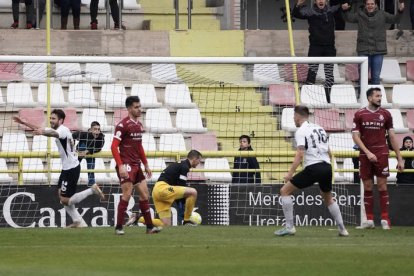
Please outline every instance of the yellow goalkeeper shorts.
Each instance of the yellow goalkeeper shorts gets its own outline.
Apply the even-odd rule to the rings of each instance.
[[[175,200],[180,199],[184,197],[185,190],[186,188],[182,186],[173,186],[163,181],[157,181],[152,191],[152,197],[154,202],[155,208],[160,218],[171,217],[170,208]]]

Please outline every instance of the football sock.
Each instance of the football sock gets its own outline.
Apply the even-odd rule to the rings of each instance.
[[[73,195],[69,200],[69,205],[76,204],[80,202],[89,196],[93,194],[93,190],[90,188],[87,189],[81,192],[79,192]]]
[[[334,219],[340,229],[344,229],[344,226],[342,216],[338,205],[336,201],[333,201],[335,202],[328,206],[328,209],[331,215]]]
[[[389,204],[389,198],[388,191],[379,191],[380,199],[380,203],[381,217],[382,219],[389,220],[388,212]]]
[[[81,216],[75,207],[75,205],[65,205],[64,207],[66,211],[72,219],[74,223],[75,221],[77,222],[82,220],[82,218]]]
[[[189,221],[193,210],[195,205],[196,199],[196,197],[194,196],[190,196],[186,198],[185,208],[184,213],[184,221]]]
[[[121,198],[118,205],[117,212],[117,217],[116,228],[118,229],[122,229],[123,223],[124,225],[124,220],[125,214],[128,204],[129,203]]]
[[[286,227],[290,229],[293,228],[294,224],[293,223],[293,202],[291,196],[282,196],[282,207],[286,222]]]
[[[372,220],[374,219],[373,208],[373,202],[374,204],[373,196],[373,192],[371,191],[364,191],[364,203],[367,220]]]
[[[144,218],[147,228],[152,229],[153,227],[153,223],[152,221],[150,209],[148,200],[142,200],[144,201],[139,201],[139,207]]]

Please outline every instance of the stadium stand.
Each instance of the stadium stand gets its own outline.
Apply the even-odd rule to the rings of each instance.
[[[354,169],[354,165],[352,159],[353,158],[345,158],[343,161],[343,169]],[[354,173],[352,172],[344,172],[343,175],[344,181],[348,182],[349,183],[353,183],[354,179]]]
[[[66,108],[62,110],[64,111],[66,116],[65,120],[63,124],[67,127],[72,131],[78,130],[79,129],[77,112],[76,109],[72,108]]]
[[[152,64],[151,69],[151,75],[153,80],[158,82],[161,83],[174,83],[180,81],[177,75],[176,65],[174,64]]]
[[[324,87],[321,85],[303,85],[301,88],[301,103],[311,108],[328,108],[332,106],[332,105],[327,102],[325,91]]]
[[[44,136],[36,135],[34,137],[33,135],[32,148],[32,152],[36,152],[39,151],[43,152],[47,150],[47,145],[48,137]],[[52,138],[51,139],[51,143],[50,143],[52,152],[53,151],[56,152],[58,151],[58,148],[54,140],[56,139]]]
[[[225,158],[206,158],[204,162],[204,167],[205,169],[216,170],[230,169],[229,163],[227,159]],[[212,182],[231,182],[232,180],[232,176],[230,172],[205,172],[204,176]]]
[[[74,107],[97,107],[98,103],[96,102],[94,93],[92,85],[89,83],[77,83],[73,84],[69,84],[68,96],[68,100],[69,104],[70,105]]]
[[[9,174],[8,172],[5,172],[0,174],[0,183],[9,183],[13,181],[13,179]],[[0,170],[3,171],[7,171],[8,169],[6,160],[4,158],[0,158]]]
[[[21,75],[19,73],[18,75],[17,67],[17,63],[0,63],[0,81],[21,81],[22,79]]]
[[[294,109],[292,108],[284,108],[282,112],[281,123],[281,128],[286,131],[289,132],[293,132],[297,130],[297,128],[294,122],[293,116],[294,114]]]
[[[187,85],[185,84],[167,84],[165,88],[165,105],[175,108],[192,108],[196,107],[196,104],[192,102],[189,89]]]
[[[297,81],[301,82],[302,83],[306,82],[308,70],[308,65],[306,64],[296,64],[297,76]],[[293,65],[291,64],[284,64],[285,80],[286,82],[290,82],[294,81],[293,68],[292,69]]]
[[[99,84],[104,83],[114,83],[116,80],[116,78],[113,78],[112,75],[111,67],[109,63],[86,63],[85,68],[85,77],[86,81]],[[99,5],[101,5],[101,2],[105,2],[101,0],[100,2],[99,0]],[[89,0],[88,3],[90,2]]]
[[[295,99],[295,92],[293,84],[273,84],[269,85],[269,100],[270,104],[277,106],[294,106],[296,102]]]
[[[123,108],[119,109],[114,109],[113,120],[114,120],[114,124],[115,126],[124,118],[128,116],[128,112],[127,109]]]
[[[177,130],[182,131],[180,132],[195,133],[202,133],[207,132],[207,128],[203,127],[202,122],[200,111],[197,109],[179,109],[177,110],[176,119],[176,124]]]
[[[383,85],[369,85],[368,84],[367,89],[374,87],[380,88],[382,92],[382,96],[381,107],[386,108],[392,108],[392,103],[389,103],[387,97],[385,89]],[[366,93],[361,93],[360,98],[361,103],[361,107],[365,107],[368,105],[368,101],[366,95]]]
[[[161,170],[161,171],[152,173],[152,176],[149,181],[152,182],[156,182],[161,174],[162,169],[163,171],[167,166],[163,158],[147,158],[148,164],[152,171],[153,170]],[[141,167],[143,171],[145,171],[144,166],[145,165],[141,164]]]
[[[82,82],[83,81],[83,77],[80,64],[78,63],[56,63],[56,71],[55,78],[63,82],[74,83]]]
[[[404,126],[404,123],[402,115],[399,109],[386,109],[391,113],[393,120],[393,124],[395,133],[405,133],[409,132],[409,130],[408,128]]]
[[[410,109],[412,110],[407,110],[406,114],[406,118],[407,126],[410,130],[414,130],[414,110]]]
[[[160,135],[159,150],[162,151],[166,152],[177,151],[181,151],[185,152],[186,150],[186,146],[184,138],[182,134],[181,133],[177,133],[169,134],[164,133]]]
[[[106,108],[120,108],[125,106],[125,101],[127,97],[124,85],[120,84],[116,83],[118,84],[103,84],[101,88],[100,99],[100,106]]]
[[[3,97],[2,90],[0,87],[0,106],[3,106],[7,104],[5,103]]]
[[[272,84],[279,83],[281,79],[279,72],[279,69],[277,64],[254,64],[253,71],[253,80],[259,83],[260,84]]]
[[[27,121],[30,121],[35,125],[42,127],[46,125],[45,116],[43,109],[35,108],[23,108],[19,110],[19,117]],[[23,130],[29,130],[31,131],[34,130],[24,125],[19,124],[19,128]]]
[[[315,123],[321,126],[328,132],[342,132],[344,131],[344,127],[342,125],[342,121],[340,117],[339,111],[335,110],[317,109],[315,109],[313,114]]]
[[[138,96],[140,99],[141,107],[144,108],[158,108],[162,106],[162,103],[158,102],[154,85],[152,84],[133,84],[131,90],[131,96]]]
[[[24,63],[23,66],[23,79],[32,82],[45,82],[47,77],[47,64],[45,63]]]
[[[358,108],[360,105],[357,100],[356,93],[354,88],[352,85],[344,84],[336,84],[332,86],[330,96],[331,102],[335,107],[342,108]]]
[[[59,108],[68,106],[68,103],[65,101],[64,94],[62,87],[60,83],[51,83],[50,86],[50,103],[52,107],[59,107]],[[38,103],[43,106],[47,106],[47,84],[45,83],[40,83],[38,87]]]
[[[357,109],[346,109],[345,112],[345,130],[351,130],[353,127],[353,121],[355,113],[359,110]]]
[[[83,130],[87,130],[91,127],[90,126],[93,121],[98,121],[100,124],[101,131],[105,132],[109,132],[114,130],[114,126],[108,124],[107,121],[105,112],[103,109],[93,108],[84,108],[82,114],[82,119],[81,117],[82,124],[82,128]]]
[[[33,107],[37,105],[34,101],[33,95],[31,87],[29,83],[9,83],[7,86],[7,104],[16,107]]]
[[[102,184],[106,184],[111,183],[111,179],[106,172],[95,172],[95,177],[96,183]],[[83,171],[87,170],[87,162],[85,158],[81,162],[81,168],[80,181],[85,184],[88,183],[88,176],[86,172]],[[103,170],[107,169],[105,165],[104,160],[101,158],[95,158],[95,169],[98,170]]]
[[[4,152],[29,152],[29,146],[27,138],[25,134],[21,133],[5,132],[2,137],[1,151]]]
[[[406,78],[402,77],[400,67],[398,61],[395,59],[384,59],[383,61],[380,78],[383,83],[386,83],[397,84],[406,82]]]
[[[157,147],[155,139],[153,135],[154,134],[148,133],[143,133],[142,138],[142,144],[145,151],[157,151]]]
[[[414,108],[414,85],[409,85],[405,84],[403,85],[395,85],[393,86],[392,97],[392,102],[394,106],[394,107],[403,108]]]
[[[215,134],[211,133],[206,133],[204,134],[193,134],[191,137],[191,149],[195,149],[199,151],[216,151],[218,150],[217,137]]]
[[[345,78],[341,77],[339,70],[338,64],[334,64],[333,70],[334,78],[334,83],[339,84],[345,83]],[[325,77],[324,66],[323,64],[319,64],[319,65],[316,78],[321,81],[324,82],[325,82]]]
[[[355,82],[359,81],[359,73],[358,64],[346,64],[345,67],[345,80],[348,81]]]
[[[353,149],[354,145],[354,142],[352,138],[352,134],[349,132],[345,132],[347,133],[333,133],[329,135],[329,145],[331,150],[336,151],[344,151],[348,152]]]
[[[149,109],[146,111],[145,118],[145,126],[147,130],[147,131],[155,133],[171,133],[176,132],[176,127],[175,129],[172,125],[171,117],[169,111],[165,108],[160,108],[156,109]]]
[[[37,183],[41,184],[46,183],[47,179],[46,175],[45,173],[41,173],[25,172],[27,173],[23,173],[23,180],[26,185],[31,184]],[[42,161],[40,158],[31,158],[29,159],[23,159],[23,161],[22,166],[23,170],[43,170],[44,168]]]
[[[412,82],[413,80],[414,82],[414,60],[407,60],[406,63],[406,74],[407,80]]]

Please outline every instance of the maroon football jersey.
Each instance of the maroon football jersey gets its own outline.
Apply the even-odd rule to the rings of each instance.
[[[389,151],[386,141],[386,133],[388,130],[393,128],[393,124],[392,117],[389,111],[382,108],[380,108],[375,111],[368,110],[367,108],[362,108],[355,113],[354,117],[353,132],[357,131],[360,132],[361,139],[365,146],[373,153],[388,153]]]
[[[140,149],[142,149],[142,133],[144,132],[143,125],[138,121],[136,122],[127,117],[120,121],[117,125],[115,129],[114,139],[120,139],[119,150],[121,159],[124,164],[137,165],[141,163]]]

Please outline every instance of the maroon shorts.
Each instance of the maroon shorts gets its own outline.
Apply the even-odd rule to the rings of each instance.
[[[138,165],[134,165],[124,164],[128,173],[128,178],[121,178],[119,174],[119,169],[117,165],[116,168],[116,172],[121,184],[128,182],[130,182],[133,184],[139,183],[144,180],[145,180],[145,177],[140,166]]]
[[[379,154],[375,154],[377,158],[377,162],[370,162],[366,155],[365,154],[361,154],[359,158],[360,162],[360,177],[363,181],[364,180],[372,179],[374,175],[378,177],[388,177],[389,175],[389,168],[388,159],[389,155],[387,154],[381,153]]]

